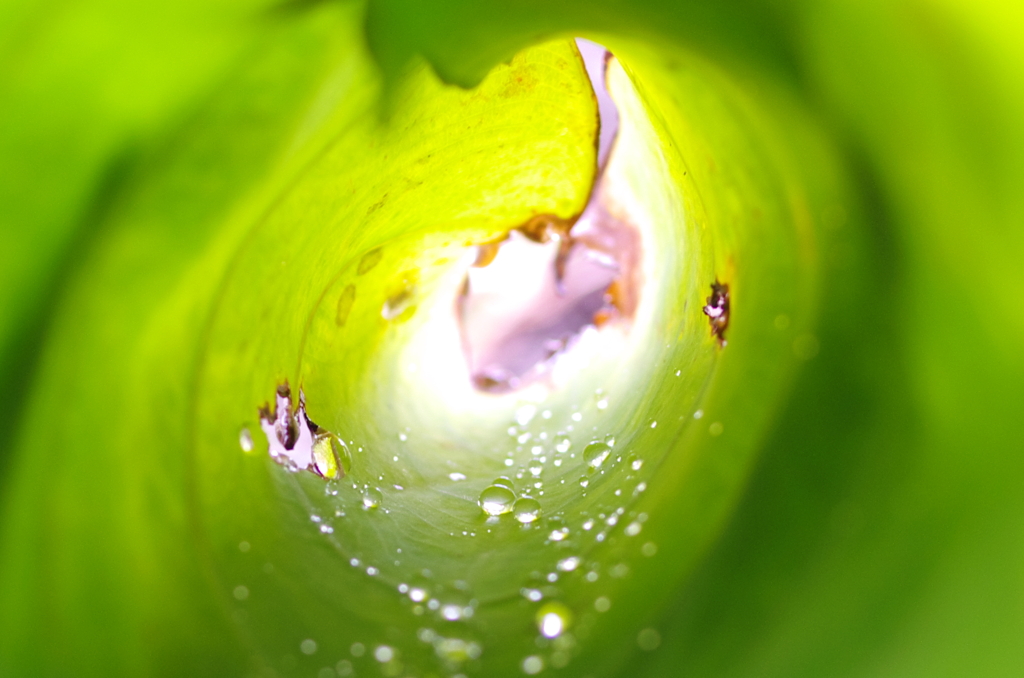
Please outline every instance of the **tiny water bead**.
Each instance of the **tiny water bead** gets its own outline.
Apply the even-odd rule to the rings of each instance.
[[[569,528],[565,527],[561,527],[551,531],[549,535],[549,540],[556,542],[560,542],[564,540],[568,537],[569,533]]]
[[[602,441],[593,441],[585,447],[583,452],[584,460],[590,467],[596,469],[600,468],[610,455],[611,447],[606,443]]]
[[[480,658],[483,649],[478,643],[457,638],[447,638],[424,634],[421,639],[425,637],[430,638],[424,642],[432,642],[436,653],[438,657],[450,664],[459,665],[471,660]]]
[[[318,646],[314,639],[304,639],[300,644],[300,649],[303,654],[308,655],[312,655],[316,653]]]
[[[575,555],[562,560],[557,563],[557,569],[564,572],[570,572],[575,570],[579,566],[581,559]]]
[[[524,658],[521,664],[521,668],[524,673],[528,675],[534,675],[541,672],[545,666],[542,658],[536,655],[532,655]]]
[[[513,510],[515,518],[521,523],[526,524],[532,523],[538,519],[540,515],[541,507],[537,500],[528,497],[524,497],[517,500],[514,505]]]
[[[598,612],[607,612],[611,607],[611,602],[609,598],[605,596],[601,596],[594,600],[594,609]]]
[[[483,490],[480,495],[479,504],[483,511],[490,516],[499,516],[512,512],[516,497],[514,492],[507,487],[499,485],[491,485]]]
[[[639,631],[637,638],[637,643],[640,648],[645,651],[652,651],[658,648],[661,643],[661,634],[655,629],[651,628],[647,628]]]
[[[239,434],[239,443],[242,450],[247,453],[252,451],[254,447],[253,439],[248,428],[242,428]]]
[[[362,497],[362,504],[364,508],[368,510],[372,509],[376,509],[380,507],[383,501],[383,495],[379,489],[372,487],[367,487],[364,491]]]

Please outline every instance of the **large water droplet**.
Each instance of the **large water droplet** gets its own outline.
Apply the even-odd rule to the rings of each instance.
[[[534,522],[539,518],[541,507],[537,500],[527,497],[523,497],[516,501],[513,508],[515,517],[520,523],[526,524]]]
[[[516,498],[514,492],[509,488],[497,485],[491,485],[482,491],[479,499],[479,503],[484,512],[492,516],[497,516],[509,513],[513,510],[513,506]]]
[[[586,463],[591,467],[597,469],[606,461],[611,451],[611,447],[604,442],[596,441],[587,445],[584,449],[583,455]]]
[[[549,602],[541,607],[538,611],[536,617],[536,623],[541,634],[547,638],[555,638],[559,636],[568,628],[571,618],[571,614],[568,608],[563,604],[556,602]]]

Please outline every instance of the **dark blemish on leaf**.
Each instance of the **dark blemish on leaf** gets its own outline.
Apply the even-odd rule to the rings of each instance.
[[[707,304],[702,309],[704,314],[708,316],[712,335],[718,339],[720,346],[726,346],[725,332],[728,328],[730,308],[729,288],[727,284],[721,283],[717,280],[711,284],[712,294],[707,299]]]
[[[383,207],[386,202],[388,195],[389,194],[385,193],[380,200],[376,203],[372,205],[367,209],[366,216],[370,215],[382,207]]]
[[[378,265],[382,258],[382,247],[377,247],[366,252],[361,258],[357,268],[357,275],[363,275],[371,270]]]
[[[383,318],[389,321],[396,319],[400,322],[409,319],[415,310],[413,303],[419,274],[414,270],[408,270],[399,275],[388,296],[382,308],[381,314]]]
[[[346,323],[354,303],[356,290],[354,285],[349,284],[340,295],[337,306],[336,323],[339,327],[343,327]]]

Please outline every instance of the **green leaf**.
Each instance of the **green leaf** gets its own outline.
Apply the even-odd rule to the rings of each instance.
[[[87,5],[58,9],[12,1],[0,10],[0,162],[5,257],[0,266],[0,376],[12,422],[4,450],[0,551],[0,675],[155,675],[509,675],[558,670],[570,675],[1013,675],[1021,669],[1019,408],[1024,399],[1024,277],[1021,273],[1024,86],[1019,9],[1009,4],[672,2],[503,3],[381,0],[345,5]],[[588,362],[560,387],[491,397],[468,386],[453,309],[473,245],[490,242],[539,213],[570,219],[585,207],[595,176],[595,102],[571,37],[584,33],[613,49],[608,83],[623,116],[620,137],[602,189],[643,235],[642,302],[623,340],[593,344]],[[351,457],[344,479],[287,470],[268,456],[257,411],[283,382],[302,392],[310,418],[345,441]],[[523,527],[510,515],[488,521],[477,500],[497,475],[515,475],[514,491],[538,500],[540,519]],[[730,285],[728,345],[718,346],[700,310],[716,278]],[[609,436],[615,441],[597,464],[584,448]]]

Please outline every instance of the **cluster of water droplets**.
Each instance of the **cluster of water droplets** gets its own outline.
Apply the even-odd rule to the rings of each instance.
[[[473,493],[476,486],[475,519],[468,513],[462,537],[495,537],[495,549],[502,549],[501,531],[524,530],[538,547],[550,551],[548,569],[523,573],[520,591],[524,613],[531,617],[537,633],[523,653],[519,668],[528,676],[569,665],[600,616],[614,608],[616,582],[631,575],[631,557],[650,558],[658,554],[658,544],[642,538],[648,515],[632,506],[646,490],[652,468],[632,450],[656,427],[655,421],[619,436],[601,425],[610,397],[599,389],[587,407],[554,412],[535,403],[520,404],[507,428],[506,449],[496,448],[496,462],[505,470],[488,481],[480,477],[479,468],[446,468],[447,480]],[[370,563],[358,555],[345,555],[349,565],[375,583],[393,588],[410,614],[423,621],[417,633],[420,651],[414,652],[400,643],[366,642],[367,654],[340,659],[329,669],[337,676],[354,675],[362,664],[371,663],[380,675],[418,675],[428,655],[443,674],[452,677],[476,674],[486,653],[488,632],[476,622],[482,604],[472,590],[472,581],[445,581],[426,570],[410,570],[399,547],[393,558]],[[345,446],[353,451],[342,465],[352,473],[324,480],[324,493],[334,509],[310,511],[310,524],[343,554],[354,551],[359,544],[347,542],[343,522],[357,511],[371,521],[373,515],[388,516],[388,495],[406,490],[397,478],[390,480],[386,470],[369,478],[359,466],[370,450],[350,439]],[[379,442],[373,456],[391,460],[397,474],[412,432],[407,428],[393,433],[392,449]],[[595,550],[614,543],[629,544],[620,562],[609,562]],[[657,631],[648,628],[636,641],[641,648],[656,647]],[[244,604],[252,594],[243,583],[231,591],[238,604]],[[252,450],[251,436],[243,430],[239,442],[245,452]],[[592,593],[580,599],[580,584]],[[401,501],[391,506],[403,511]]]

